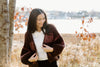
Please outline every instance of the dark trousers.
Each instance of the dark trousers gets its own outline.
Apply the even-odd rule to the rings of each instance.
[[[51,63],[47,60],[42,60],[44,61],[38,61],[38,67],[58,67],[57,62],[55,61]]]

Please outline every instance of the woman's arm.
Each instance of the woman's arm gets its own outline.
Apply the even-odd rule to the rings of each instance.
[[[30,50],[29,41],[29,37],[27,33],[25,33],[25,36],[24,45],[21,51],[21,61],[22,63],[28,65],[33,63],[28,61],[28,60],[33,54],[34,53]]]
[[[54,56],[54,57],[59,55],[59,53],[60,55],[63,50],[65,46],[64,41],[62,38],[54,25],[52,25],[52,27],[54,39],[52,44],[53,52],[51,52],[52,56]]]

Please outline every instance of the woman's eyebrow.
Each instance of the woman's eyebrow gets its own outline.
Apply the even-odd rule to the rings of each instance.
[[[44,16],[43,18],[45,18]]]
[[[40,19],[44,19],[45,17],[41,18],[37,18]]]
[[[46,17],[43,17],[39,19],[45,18]]]

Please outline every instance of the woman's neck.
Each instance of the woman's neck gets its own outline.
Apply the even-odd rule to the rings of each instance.
[[[41,28],[37,28],[37,31],[40,32],[41,32]]]

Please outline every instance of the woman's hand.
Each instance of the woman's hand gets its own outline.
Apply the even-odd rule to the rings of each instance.
[[[49,46],[44,44],[42,48],[43,48],[45,52],[53,52],[53,48]]]
[[[28,61],[33,62],[37,61],[38,59],[38,57],[36,53],[34,53],[28,60]]]

